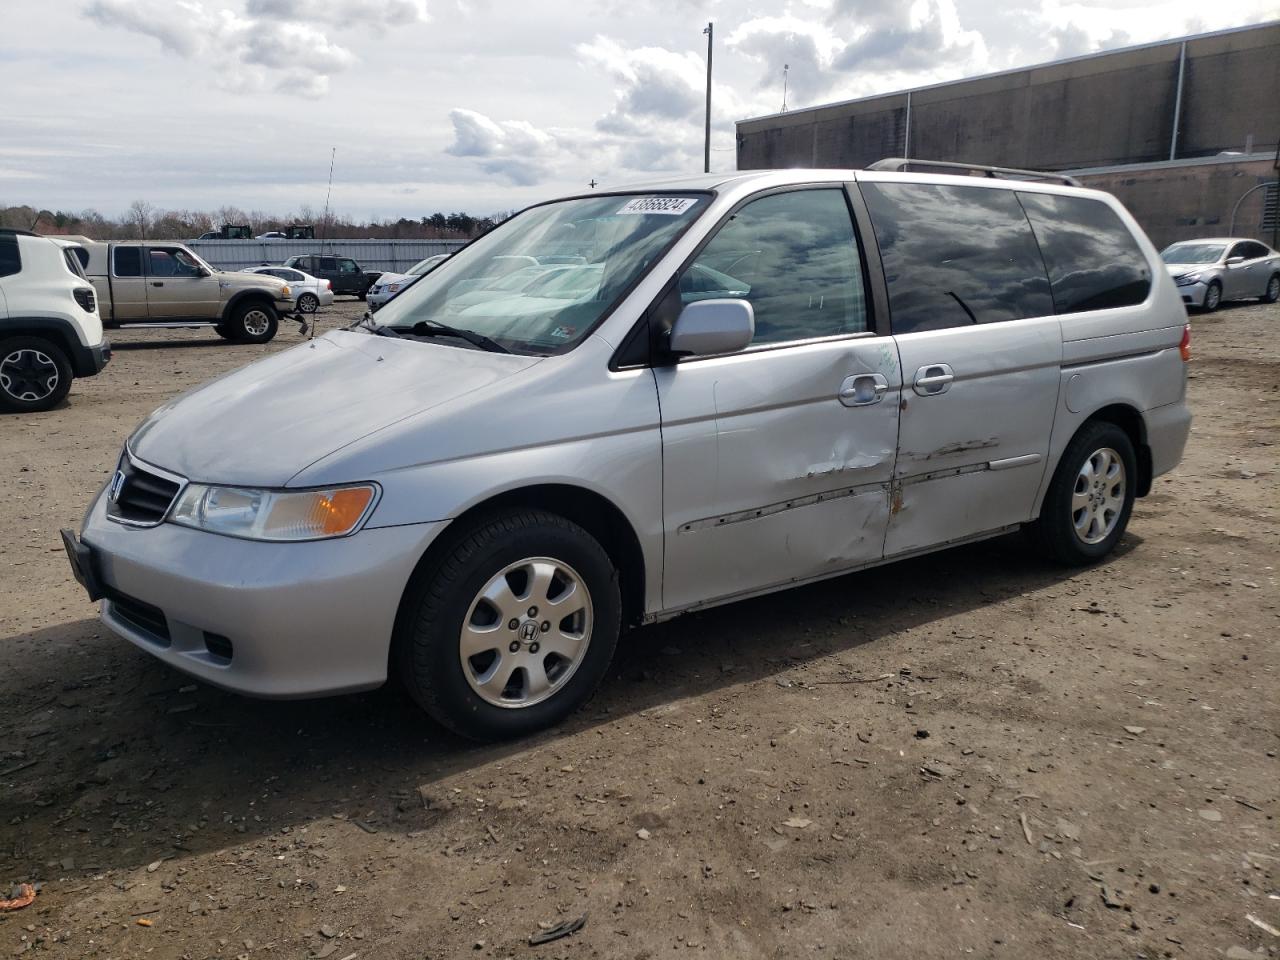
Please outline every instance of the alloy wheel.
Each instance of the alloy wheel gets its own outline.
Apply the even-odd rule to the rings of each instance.
[[[247,334],[254,337],[266,335],[270,327],[270,318],[265,311],[256,308],[247,312],[243,318],[243,327]]]
[[[1103,541],[1114,531],[1123,511],[1126,495],[1126,473],[1123,460],[1113,448],[1106,447],[1094,451],[1083,463],[1077,475],[1071,499],[1072,521],[1077,537],[1084,543],[1092,545]]]
[[[472,601],[459,634],[459,653],[464,674],[472,690],[488,704],[505,708],[524,708],[546,700],[564,687],[582,662],[591,639],[593,612],[591,596],[582,577],[568,564],[549,557],[531,557],[512,563],[490,579]]]
[[[54,393],[59,384],[60,374],[56,363],[46,354],[33,348],[22,348],[7,355],[0,363],[0,386],[10,396],[16,400],[29,403],[42,401]]]

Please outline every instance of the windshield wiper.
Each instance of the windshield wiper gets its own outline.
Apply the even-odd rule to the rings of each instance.
[[[413,335],[426,337],[441,335],[456,337],[490,352],[509,354],[512,352],[487,336],[471,330],[453,327],[438,321],[418,321],[410,328]]]
[[[351,330],[365,329],[369,334],[396,338],[401,338],[401,334],[388,327],[376,324],[371,310],[366,310],[363,315],[346,329]]]

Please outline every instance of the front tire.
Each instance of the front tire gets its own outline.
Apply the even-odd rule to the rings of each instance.
[[[73,375],[69,359],[61,346],[54,342],[41,337],[19,336],[0,341],[0,410],[17,413],[38,412],[51,409],[63,400],[69,391]]]
[[[1271,276],[1261,301],[1268,304],[1277,302],[1280,298],[1280,272]]]
[[[563,517],[538,510],[509,510],[481,519],[461,533],[437,561],[420,569],[409,583],[398,621],[394,648],[397,670],[413,698],[438,722],[464,737],[484,741],[521,737],[561,721],[589,698],[606,672],[619,636],[621,603],[618,578],[610,557],[588,532]]]
[[[1115,424],[1094,420],[1084,425],[1068,445],[1062,456],[1042,506],[1040,517],[1031,526],[1032,537],[1045,555],[1063,564],[1079,566],[1097,562],[1113,550],[1126,529],[1136,494],[1137,478],[1136,456],[1129,435]]]
[[[1204,298],[1201,309],[1205,313],[1211,313],[1216,311],[1221,304],[1222,290],[1221,284],[1217,280],[1213,280],[1209,285]]]
[[[269,342],[276,334],[278,327],[278,315],[274,307],[260,301],[250,301],[236,307],[227,325],[231,338],[244,343],[261,344]]]

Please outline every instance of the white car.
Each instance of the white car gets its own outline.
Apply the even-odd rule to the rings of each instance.
[[[449,253],[429,257],[420,261],[403,274],[383,273],[367,291],[366,301],[370,310],[375,311],[391,299],[398,293],[421,276],[425,275],[449,257]]]
[[[281,239],[288,239],[287,235],[280,231],[270,231],[257,236],[254,238],[258,240]]]
[[[83,270],[83,246],[67,241],[56,241],[21,230],[0,229],[0,412],[13,413],[45,411],[59,404],[67,394],[73,378],[94,376],[110,359],[110,345],[104,334],[94,289]]]
[[[247,268],[244,272],[259,273],[274,276],[286,281],[294,295],[296,310],[301,313],[312,314],[321,306],[331,305],[334,301],[331,281],[315,277],[294,268],[270,265]]]

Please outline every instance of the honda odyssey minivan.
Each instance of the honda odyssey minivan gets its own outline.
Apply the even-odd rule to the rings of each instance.
[[[622,628],[1025,528],[1049,558],[1081,565],[1106,557],[1124,532],[1135,499],[1180,461],[1191,419],[1184,399],[1189,340],[1184,306],[1156,251],[1125,209],[1108,194],[992,168],[986,177],[900,172],[888,161],[865,171],[796,170],[708,175],[533,205],[464,248],[372,316],[219,378],[160,407],[129,436],[111,480],[92,502],[79,536],[63,531],[72,566],[114,631],[173,666],[224,688],[265,697],[299,697],[375,688],[396,674],[432,717],[479,740],[515,736],[556,722],[587,699],[604,674]],[[502,283],[517,268],[539,279],[547,282]]]

